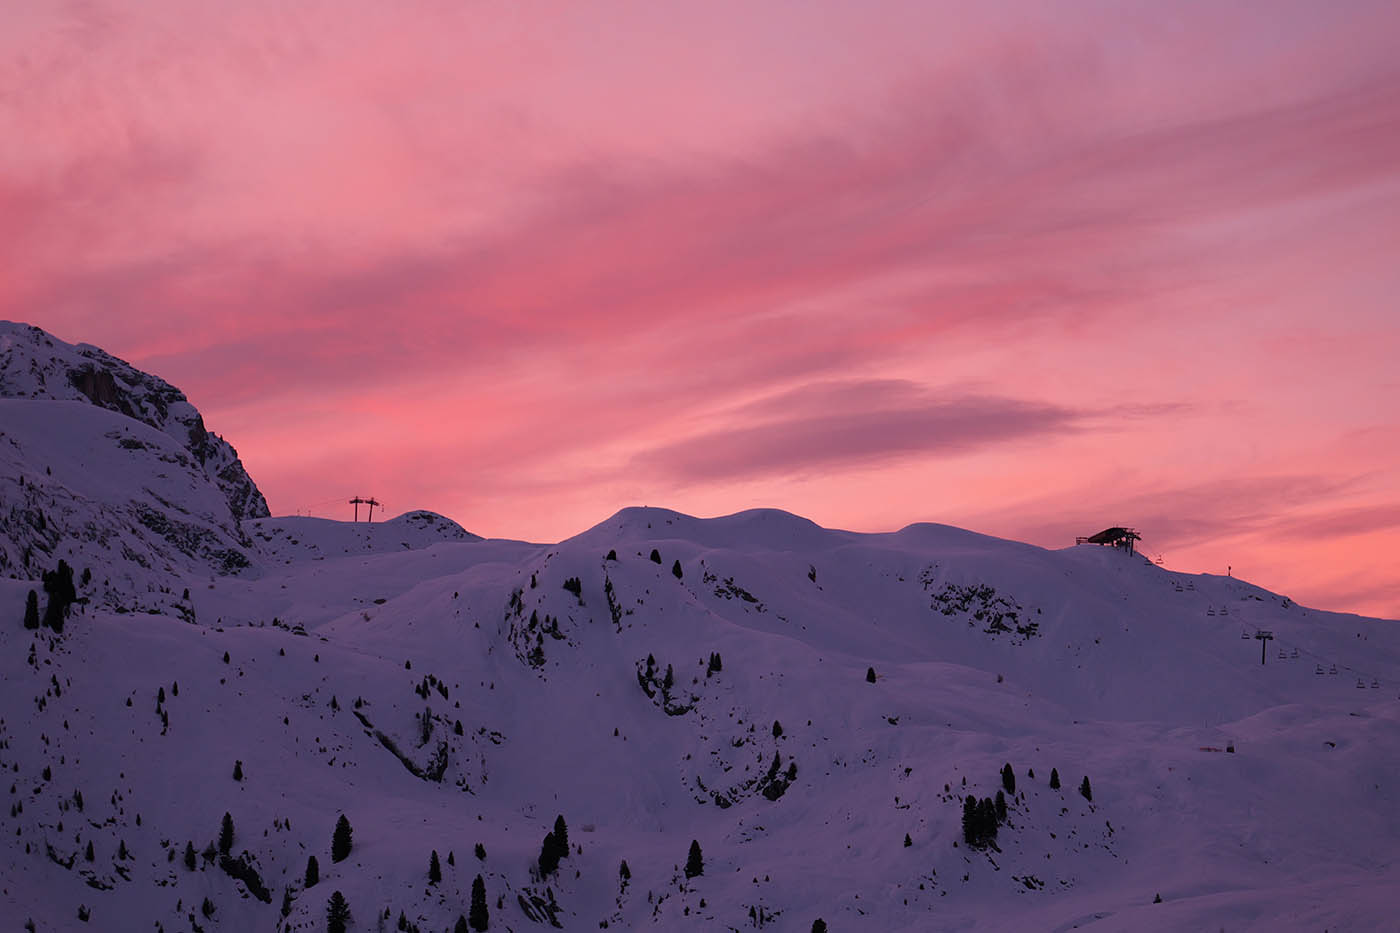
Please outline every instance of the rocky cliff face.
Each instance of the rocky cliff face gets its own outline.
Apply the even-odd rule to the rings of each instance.
[[[270,516],[265,499],[241,463],[235,449],[222,438],[206,430],[201,415],[180,390],[157,377],[144,372],[94,346],[67,344],[35,326],[0,321],[0,398],[87,402],[145,423],[176,440],[221,491],[228,505],[235,528],[244,519]]]

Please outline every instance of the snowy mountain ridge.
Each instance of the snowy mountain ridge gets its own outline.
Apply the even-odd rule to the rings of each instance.
[[[1234,578],[1176,573],[1109,547],[1040,548],[928,523],[881,535],[832,530],[773,509],[709,519],[632,507],[559,544],[479,539],[443,517],[421,511],[376,524],[265,517],[234,523],[221,491],[186,448],[157,429],[88,403],[0,400],[0,504],[8,503],[0,553],[32,552],[1,578],[0,767],[12,786],[0,815],[0,915],[45,930],[324,930],[334,891],[348,904],[350,930],[598,930],[937,930],[1366,930],[1392,927],[1400,832],[1400,627],[1394,622],[1317,611]],[[74,569],[76,600],[61,634],[25,625],[27,594],[61,559]],[[347,855],[332,842],[341,815],[354,832]],[[218,569],[221,549],[237,550],[247,565]],[[23,497],[34,494],[45,519],[35,530]]]
[[[223,493],[234,521],[270,515],[265,499],[244,468],[234,448],[217,435],[206,431],[201,415],[178,389],[89,344],[70,345],[33,326],[0,320],[0,398],[61,400],[84,402],[119,413],[166,433],[189,452],[195,462]]]

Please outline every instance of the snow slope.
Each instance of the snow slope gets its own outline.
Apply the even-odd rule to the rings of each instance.
[[[138,615],[90,602],[76,607],[62,636],[21,627],[27,580],[0,579],[0,672],[0,768],[14,785],[0,814],[0,915],[45,930],[321,930],[330,893],[343,891],[356,929],[452,930],[481,874],[493,929],[752,930],[905,930],[1366,930],[1392,928],[1400,832],[1400,629],[1395,622],[1308,610],[1238,579],[1178,574],[1114,550],[1084,546],[1051,551],[931,524],[875,535],[835,531],[771,509],[706,520],[658,509],[629,509],[557,545],[481,539],[428,512],[371,525],[296,518],[246,520],[237,530],[214,522],[218,492],[153,431],[127,419],[128,434],[109,439],[111,412],[54,401],[47,435],[28,426],[25,401],[0,406],[0,492],[15,474],[54,483],[125,531],[121,544],[174,568],[124,564],[134,588],[188,579],[189,593]],[[139,500],[219,536],[242,534],[248,569],[216,574],[121,508]],[[970,849],[960,828],[964,796],[994,797],[1010,762],[1016,782],[993,847]],[[562,814],[573,848],[553,875],[539,877],[541,841]],[[64,538],[32,566],[99,561],[96,545]],[[331,860],[332,827],[343,812],[355,831],[349,859]],[[236,827],[228,858],[183,855],[215,844],[225,811]],[[703,849],[704,874],[688,879],[682,869],[692,839]],[[320,882],[304,886],[309,855],[318,858]],[[431,852],[440,854],[442,881],[428,879]],[[1272,630],[1262,665],[1255,630]],[[7,519],[0,546],[13,549],[16,527]],[[78,596],[96,596],[100,571]]]

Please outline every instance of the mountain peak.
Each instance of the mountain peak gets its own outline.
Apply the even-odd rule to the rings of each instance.
[[[234,522],[271,515],[265,499],[244,468],[234,447],[206,429],[201,414],[180,390],[156,376],[145,372],[93,345],[65,343],[37,326],[0,320],[0,398],[84,402],[121,414],[166,433],[186,449],[224,496]]]

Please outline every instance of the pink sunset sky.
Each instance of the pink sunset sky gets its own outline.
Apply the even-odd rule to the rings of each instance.
[[[1400,618],[1400,6],[1383,2],[601,2],[17,2],[0,12],[0,315],[103,347],[183,388],[214,430],[232,440],[275,511],[350,517],[349,495],[376,495],[394,512],[428,507],[483,535],[557,541],[637,503],[711,516],[759,506],[787,509],[829,526],[874,532],[932,520],[1056,548],[1113,523],[1139,527],[1144,551],[1174,569],[1235,574],[1313,605]]]

